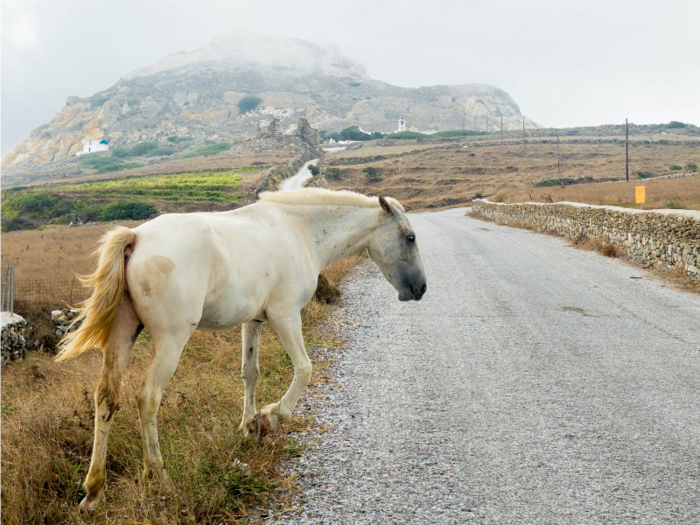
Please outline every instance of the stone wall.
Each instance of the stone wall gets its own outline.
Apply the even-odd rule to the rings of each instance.
[[[25,358],[27,345],[24,335],[26,324],[25,319],[18,315],[7,312],[2,312],[1,345],[1,353],[0,366],[4,366],[6,362],[10,360],[21,359]]]
[[[668,269],[683,268],[691,278],[700,279],[700,211],[684,210],[659,210],[647,211],[607,206],[598,206],[565,202],[551,204],[537,203],[508,204],[491,202],[482,198],[473,202],[472,212],[501,224],[512,224],[557,234],[573,239],[584,237],[598,239],[617,247],[634,257],[656,265],[662,265]]]

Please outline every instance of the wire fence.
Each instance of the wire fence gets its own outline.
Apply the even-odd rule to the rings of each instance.
[[[14,278],[14,266],[5,267],[5,274],[2,279],[2,301],[1,299],[2,312],[14,312],[14,287],[15,283]]]
[[[48,305],[58,307],[67,306],[74,306],[88,297],[89,291],[80,282],[76,277],[68,279],[46,279],[18,280],[14,282],[14,300],[30,304],[37,304]]]

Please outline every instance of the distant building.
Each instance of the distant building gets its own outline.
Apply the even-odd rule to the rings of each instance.
[[[103,139],[98,141],[93,139],[89,139],[87,143],[84,145],[83,150],[76,153],[76,156],[80,156],[86,154],[103,151],[109,151],[109,145],[107,141]]]
[[[405,119],[403,115],[402,114],[399,118],[398,125],[398,130],[397,128],[396,132],[401,132],[406,131],[406,126]]]

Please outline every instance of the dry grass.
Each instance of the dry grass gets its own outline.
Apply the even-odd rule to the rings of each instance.
[[[529,201],[540,202],[557,202],[564,201],[577,202],[598,205],[609,205],[648,209],[671,208],[700,210],[700,175],[675,179],[649,180],[638,180],[627,183],[582,184],[573,186],[542,188],[523,189],[501,192],[497,200],[508,203]],[[635,204],[635,186],[646,186],[646,203],[642,205]]]
[[[107,501],[92,514],[81,514],[76,506],[84,494],[81,485],[89,466],[94,416],[92,397],[101,367],[101,354],[93,350],[64,365],[55,364],[45,353],[33,352],[25,361],[7,364],[2,376],[2,522],[8,524],[31,523],[230,523],[259,514],[259,508],[290,484],[276,472],[280,460],[300,453],[300,447],[285,432],[310,426],[311,418],[295,416],[278,434],[256,444],[242,438],[238,428],[241,416],[243,388],[240,379],[240,328],[214,333],[195,332],[185,350],[176,374],[167,387],[159,416],[159,432],[165,465],[172,482],[167,485],[144,483],[140,478],[142,456],[139,421],[133,399],[152,357],[152,344],[146,332],[138,339],[120,390],[121,407],[111,432],[107,465],[108,474]],[[38,243],[46,265],[20,254],[19,275],[83,272],[91,269],[88,260],[96,240],[109,224],[89,227],[3,234],[3,249],[19,255],[27,244]],[[260,345],[261,373],[257,388],[259,406],[277,401],[289,385],[293,375],[292,363],[274,333],[265,327]],[[307,348],[322,341],[315,328],[331,307],[312,300],[303,312]],[[335,285],[362,257],[353,256],[332,265],[324,272],[330,283]],[[251,465],[252,475],[247,477],[234,465],[235,459]],[[325,363],[316,363],[313,381],[323,380]],[[58,262],[53,256],[58,253],[64,257]]]
[[[332,189],[349,189],[369,194],[383,193],[399,199],[404,205],[413,210],[450,206],[466,203],[478,195],[488,196],[499,195],[501,200],[510,201],[525,195],[527,201],[531,191],[535,196],[549,194],[555,199],[554,188],[533,189],[533,184],[544,179],[559,177],[573,178],[590,177],[598,181],[625,178],[624,146],[620,144],[570,143],[564,140],[560,143],[561,173],[557,173],[556,143],[528,144],[523,155],[522,144],[511,142],[504,145],[490,144],[488,140],[482,140],[483,146],[445,149],[438,145],[410,154],[365,164],[336,166],[342,171],[341,179],[327,181]],[[668,174],[670,164],[685,165],[692,162],[700,163],[700,150],[696,144],[665,145],[633,143],[630,149],[630,172],[634,178],[637,171],[649,172],[659,175]],[[369,184],[361,169],[371,165],[381,170],[383,180]],[[390,154],[390,148],[371,147],[372,154]],[[683,179],[673,179],[680,189],[681,196],[685,194]],[[561,191],[573,191],[593,185],[569,186]],[[342,156],[340,152],[331,154],[323,160],[327,162],[337,156]],[[624,184],[604,184],[599,186],[623,188]],[[363,149],[345,153],[362,156]],[[648,185],[652,182],[638,182]]]

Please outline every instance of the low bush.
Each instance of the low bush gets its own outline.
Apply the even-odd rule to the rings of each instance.
[[[382,180],[381,171],[377,167],[368,166],[361,171],[365,174],[367,183],[371,183],[378,182]]]
[[[181,136],[172,136],[167,139],[170,142],[178,144],[183,142],[195,140],[194,139],[193,137]]]
[[[28,219],[20,217],[15,217],[8,219],[3,219],[1,231],[6,232],[34,229],[38,227],[37,223]]]
[[[652,178],[656,176],[654,173],[650,172],[641,171],[637,171],[636,173],[639,179],[645,179]]]
[[[696,163],[688,163],[687,165],[686,163],[685,169],[690,172],[696,172],[698,169],[698,167]]]
[[[214,155],[227,150],[231,148],[232,144],[231,142],[220,142],[218,143],[210,144],[203,146],[199,147],[192,151],[183,155],[183,158],[190,158],[200,156],[210,155]]]
[[[159,147],[159,148],[152,150],[148,155],[149,157],[160,156],[170,156],[177,152],[177,149],[173,148],[165,147]]]
[[[312,176],[316,176],[320,173],[320,169],[319,167],[315,165],[309,164],[308,169]]]
[[[258,107],[262,100],[261,98],[254,96],[246,96],[241,99],[237,104],[238,107],[242,115],[243,114],[249,112],[253,110]]]
[[[327,167],[325,170],[325,177],[330,180],[341,180],[342,176],[342,172],[339,168],[333,167]]]
[[[672,129],[684,128],[688,126],[684,123],[677,121],[671,121],[668,125],[667,127],[671,129]]]
[[[144,220],[149,218],[157,213],[157,209],[153,204],[142,202],[118,202],[105,206],[101,213],[101,218],[103,221],[124,220]]]
[[[403,131],[401,132],[393,133],[386,135],[386,139],[409,140],[413,140],[421,138],[428,138],[431,136],[429,135],[418,132],[408,131]]]
[[[675,164],[671,164],[669,168],[670,171],[679,171],[683,169],[682,166]]]

